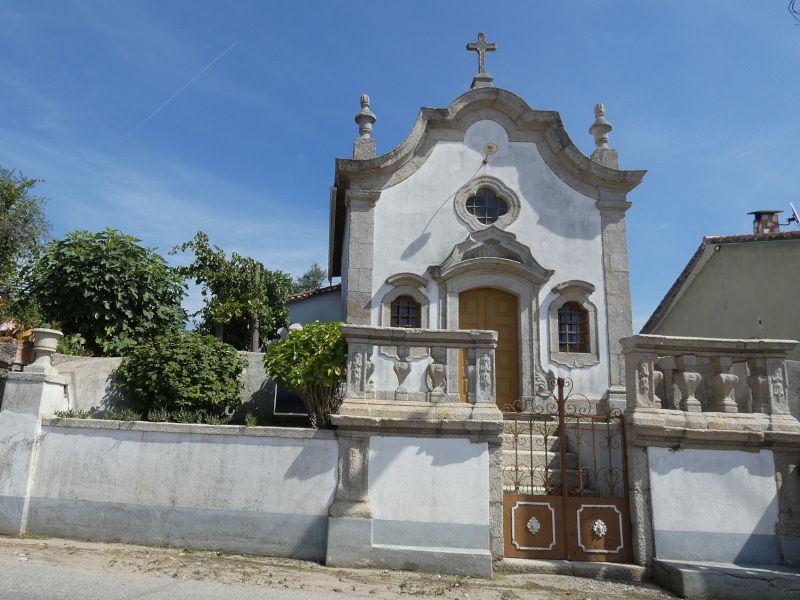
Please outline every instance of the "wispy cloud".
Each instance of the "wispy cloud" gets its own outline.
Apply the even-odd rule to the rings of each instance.
[[[115,227],[135,235],[164,253],[174,245],[190,239],[198,229],[208,233],[212,242],[226,249],[262,260],[268,267],[299,274],[315,261],[323,261],[327,253],[327,218],[322,210],[318,215],[298,215],[291,205],[276,198],[169,157],[151,155],[146,162],[135,162],[74,146],[38,140],[0,128],[0,137],[6,142],[0,149],[0,164],[11,166],[23,165],[32,176],[44,175],[59,191],[59,197],[52,197],[49,208],[57,235],[78,228],[97,229]]]
[[[185,83],[173,94],[163,102],[152,112],[131,130],[128,134],[129,135],[135,132],[153,118],[179,95],[206,72],[216,63],[233,49],[239,43],[235,40],[231,45],[219,54],[210,62]]]

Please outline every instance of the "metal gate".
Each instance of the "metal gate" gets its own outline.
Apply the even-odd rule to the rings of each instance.
[[[632,559],[623,418],[621,414],[594,414],[587,398],[572,393],[573,382],[569,379],[551,378],[546,389],[531,406],[515,406],[506,411],[503,449],[504,519],[505,557],[625,562]]]

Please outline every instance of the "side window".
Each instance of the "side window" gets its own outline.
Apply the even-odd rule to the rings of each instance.
[[[552,362],[575,368],[590,366],[599,362],[598,339],[597,309],[589,299],[595,288],[590,282],[571,280],[555,286],[552,291],[555,295],[549,306],[549,354]]]
[[[421,326],[420,321],[421,307],[420,303],[414,300],[411,296],[404,295],[398,297],[391,302],[390,311],[390,325],[393,327],[405,327],[418,328]]]
[[[558,309],[558,330],[559,352],[568,352],[585,353],[589,351],[589,338],[590,334],[588,326],[588,312],[576,302],[567,302]]]

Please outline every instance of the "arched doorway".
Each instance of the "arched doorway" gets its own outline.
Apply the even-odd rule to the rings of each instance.
[[[495,361],[496,401],[498,408],[503,412],[513,411],[515,403],[520,399],[520,378],[519,321],[518,300],[516,296],[498,289],[485,287],[467,290],[459,294],[459,329],[480,329],[497,331],[499,335]],[[467,382],[465,365],[466,359],[462,352],[459,382],[459,392],[462,398],[466,398]]]

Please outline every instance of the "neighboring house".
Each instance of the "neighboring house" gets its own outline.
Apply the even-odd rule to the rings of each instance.
[[[779,228],[765,229],[761,224],[762,215],[777,215],[777,211],[757,211],[753,235],[706,236],[690,261],[642,329],[642,333],[665,335],[729,338],[764,338],[800,340],[800,230],[781,232]],[[791,360],[800,361],[800,348],[796,348],[787,355]]]
[[[781,231],[778,222],[779,211],[754,211],[754,234],[723,236],[706,236],[678,278],[642,329],[640,333],[677,336],[731,338],[800,339],[800,230]],[[799,345],[788,353],[790,398],[796,399],[800,394],[800,349]],[[798,415],[800,407],[792,406],[793,414]]]
[[[394,149],[376,158],[371,125],[377,120],[365,95],[356,118],[359,128],[352,159],[337,159],[331,198],[329,277],[341,277],[341,288],[332,287],[289,301],[293,321],[324,320],[337,312],[333,306],[338,294],[340,318],[354,324],[451,329],[488,329],[500,332],[497,353],[497,403],[502,408],[531,401],[549,372],[575,379],[575,390],[594,400],[624,401],[623,365],[618,340],[631,334],[630,301],[625,214],[630,205],[625,195],[639,184],[645,172],[618,170],[617,152],[608,147],[609,124],[601,104],[597,106],[591,131],[598,147],[589,159],[571,141],[557,112],[534,109],[513,93],[493,87],[489,76],[443,109],[423,108],[407,139]],[[463,368],[448,374],[448,380],[464,382]],[[317,315],[309,302],[326,302]],[[382,347],[379,361],[390,357]]]
[[[342,320],[340,294],[341,284],[336,284],[317,289],[291,294],[288,299],[289,323],[298,323],[303,324],[317,320],[323,322]]]

